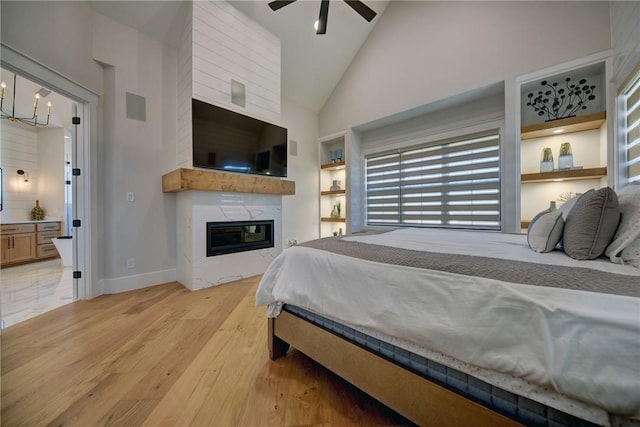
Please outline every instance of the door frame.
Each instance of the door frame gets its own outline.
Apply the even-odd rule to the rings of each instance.
[[[74,193],[74,210],[82,226],[75,228],[74,249],[74,271],[81,271],[81,277],[74,280],[74,293],[80,299],[89,299],[102,294],[101,283],[97,276],[97,249],[98,223],[97,216],[98,210],[97,161],[98,95],[29,57],[0,42],[0,65],[6,69],[53,90],[77,103],[82,123],[78,127],[78,136],[77,151],[74,155],[77,164],[72,167],[80,169],[80,175],[75,177],[74,184],[78,189]]]

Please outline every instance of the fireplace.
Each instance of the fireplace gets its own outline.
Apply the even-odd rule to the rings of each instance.
[[[259,221],[238,221],[216,222],[207,222],[206,224],[207,240],[206,238],[207,257],[233,253],[274,247],[274,220],[261,220]]]

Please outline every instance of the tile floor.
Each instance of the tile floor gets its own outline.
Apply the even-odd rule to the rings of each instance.
[[[4,328],[64,305],[73,302],[73,288],[72,267],[63,267],[60,260],[47,261],[0,269],[1,305],[2,322]]]

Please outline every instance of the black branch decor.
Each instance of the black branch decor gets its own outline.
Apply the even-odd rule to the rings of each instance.
[[[543,90],[538,91],[536,97],[533,92],[528,94],[529,101],[526,105],[531,107],[537,112],[538,116],[548,116],[545,121],[549,121],[572,117],[579,111],[587,108],[586,104],[596,98],[594,93],[595,85],[589,85],[586,79],[579,80],[578,83],[572,83],[570,77],[565,78],[565,86],[560,88],[558,82],[549,83],[546,79],[539,83],[543,86]]]

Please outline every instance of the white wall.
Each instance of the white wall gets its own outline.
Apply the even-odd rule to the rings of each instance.
[[[202,101],[253,116],[276,124],[280,123],[280,76],[281,52],[279,39],[235,8],[226,2],[206,0],[193,2],[192,64],[193,96]],[[245,107],[237,106],[231,102],[231,79],[245,85],[246,95]]]
[[[613,70],[614,78],[617,88],[621,85],[640,64],[640,24],[640,2],[636,1],[611,1],[611,43],[613,51]]]
[[[286,248],[289,240],[296,240],[301,243],[318,237],[319,223],[318,213],[319,209],[319,152],[317,143],[318,137],[318,118],[317,114],[287,99],[283,99],[282,106],[282,125],[288,129],[289,149],[287,179],[295,181],[296,185],[296,193],[292,196],[283,196],[282,203],[283,243]],[[291,146],[293,140],[297,146],[297,155],[291,155]]]
[[[192,148],[193,150],[192,137],[192,28],[193,19],[192,14],[193,6],[191,2],[181,9],[182,14],[176,20],[182,23],[182,28],[177,55],[177,132],[176,155],[176,163],[174,168],[173,164],[166,172],[168,172],[176,168],[191,168],[193,164]]]
[[[105,111],[103,154],[104,169],[102,182],[105,202],[103,209],[104,228],[105,290],[112,293],[121,290],[120,283],[127,289],[160,283],[156,280],[170,281],[175,279],[175,202],[161,192],[161,176],[175,160],[176,126],[176,51],[160,42],[99,14],[93,14],[93,57],[106,67],[103,99]],[[126,118],[126,92],[145,97],[146,120],[142,121]],[[134,201],[126,201],[126,192],[134,192]],[[127,268],[127,259],[135,259],[135,268]]]
[[[92,34],[91,29],[93,12],[85,2],[69,1],[4,1],[0,2],[1,14],[1,41],[12,47],[96,93],[101,93],[102,77],[100,66],[92,58]]]
[[[3,120],[0,124],[0,165],[3,171],[3,210],[0,214],[0,221],[13,221],[30,220],[30,213],[35,204],[37,196],[38,168],[38,132],[31,126],[16,124]],[[23,176],[16,174],[19,168],[29,174],[29,183],[25,185]]]
[[[340,82],[320,113],[320,135],[327,135],[460,93],[610,48],[609,17],[609,2],[433,2],[395,1],[390,3]]]

